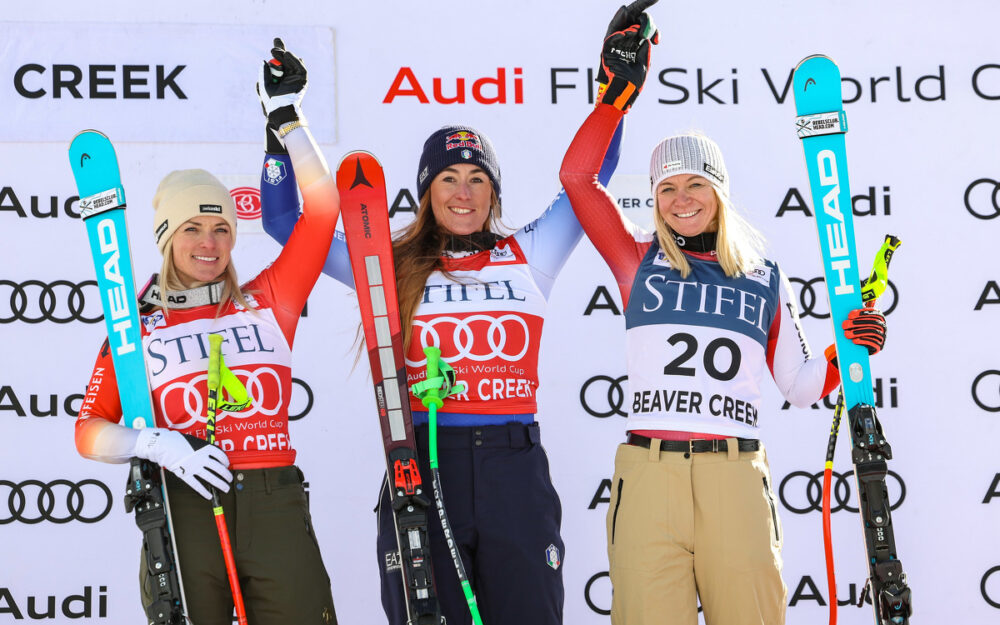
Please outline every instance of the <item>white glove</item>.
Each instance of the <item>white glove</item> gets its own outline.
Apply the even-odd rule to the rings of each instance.
[[[206,499],[211,499],[211,495],[206,485],[213,486],[223,492],[228,492],[233,474],[228,470],[229,462],[224,450],[194,437],[188,437],[177,431],[165,428],[144,428],[139,431],[133,455],[159,464],[187,483],[191,488]]]
[[[307,88],[307,72],[300,58],[286,51],[280,39],[276,37],[272,51],[273,60],[261,64],[258,75],[257,90],[264,112],[268,118],[269,126],[275,130],[280,129],[283,125],[295,121],[305,124],[305,118],[301,110],[301,103]]]

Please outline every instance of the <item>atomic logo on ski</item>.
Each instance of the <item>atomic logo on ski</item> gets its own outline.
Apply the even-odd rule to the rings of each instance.
[[[368,186],[370,188],[374,188],[372,184],[366,179],[361,162],[360,158],[356,160],[356,167],[355,178],[350,188],[350,190],[362,185]]]

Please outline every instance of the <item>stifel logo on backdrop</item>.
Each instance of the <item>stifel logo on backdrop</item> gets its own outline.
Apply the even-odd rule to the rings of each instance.
[[[525,100],[523,67],[498,67],[481,76],[443,77],[416,73],[412,67],[402,66],[394,75],[382,100],[384,104],[415,101],[424,104],[523,104]],[[939,65],[928,74],[926,69],[906,70],[897,64],[888,75],[876,75],[858,78],[843,75],[844,102],[848,104],[861,101],[880,102],[946,101],[947,97],[945,65]],[[728,76],[720,76],[710,69],[670,67],[661,70],[647,81],[646,89],[653,92],[660,104],[740,104],[740,69],[732,67]],[[594,81],[595,73],[592,67],[549,67],[549,102],[556,105],[562,92],[586,93],[589,102],[593,104],[595,95]],[[1000,100],[1000,64],[982,64],[971,73],[971,86],[975,95],[986,100]],[[789,68],[786,75],[759,68],[763,85],[776,104],[784,103],[790,93],[793,69]]]

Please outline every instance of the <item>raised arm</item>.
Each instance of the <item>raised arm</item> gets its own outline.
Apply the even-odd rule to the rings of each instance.
[[[262,170],[260,187],[261,193],[262,222],[265,232],[282,246],[286,244],[299,218],[300,210],[298,190],[294,168],[287,151],[272,131],[267,129],[268,141]],[[336,231],[322,270],[326,274],[351,288],[354,284],[346,241],[342,232]]]
[[[556,277],[563,267],[582,236],[583,231],[564,189],[560,189],[559,193],[542,215],[518,231],[514,236],[520,246],[525,251],[535,281],[546,298],[550,293]],[[619,160],[621,140],[625,124],[623,119],[618,126],[605,153],[598,176],[601,184],[607,184],[616,169]]]
[[[258,81],[258,93],[268,118],[269,127],[282,139],[295,169],[298,186],[303,198],[303,211],[276,261],[262,273],[261,287],[270,289],[269,297],[278,322],[291,345],[296,325],[307,298],[319,276],[331,245],[339,211],[339,198],[334,179],[323,156],[308,129],[300,107],[306,88],[306,71],[300,59],[285,50],[281,39],[276,39],[272,62],[262,64]]]
[[[650,43],[658,42],[658,36],[647,15],[643,12],[634,24],[618,24],[619,14],[612,22],[602,50],[601,86],[596,107],[578,131],[565,156],[560,173],[560,178],[582,227],[612,270],[626,306],[632,281],[651,238],[626,219],[598,177],[601,160],[617,127],[641,90],[649,65]]]

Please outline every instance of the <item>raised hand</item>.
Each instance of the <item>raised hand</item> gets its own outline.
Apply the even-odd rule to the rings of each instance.
[[[633,25],[638,25],[640,16],[647,9],[659,0],[636,0],[632,3],[620,7],[610,22],[605,35],[605,40],[615,32],[622,31]],[[604,85],[609,84],[610,79],[602,63],[598,71],[597,82]],[[659,34],[654,25],[652,33],[643,33],[654,45],[659,43]]]
[[[651,40],[647,35],[652,33],[655,38],[654,45],[658,40],[657,31],[650,17],[645,13],[640,13],[637,22],[622,30],[613,32],[605,39],[601,57],[602,69],[609,82],[600,85],[597,101],[627,112],[641,91],[647,74],[650,60],[650,48]],[[638,0],[645,3],[650,0]]]
[[[301,111],[301,103],[307,88],[307,72],[301,59],[286,50],[281,38],[275,38],[271,61],[262,63],[258,74],[257,91],[264,112],[268,119],[268,126],[282,136],[295,127],[305,124],[305,118]],[[294,127],[290,125],[297,122]]]

